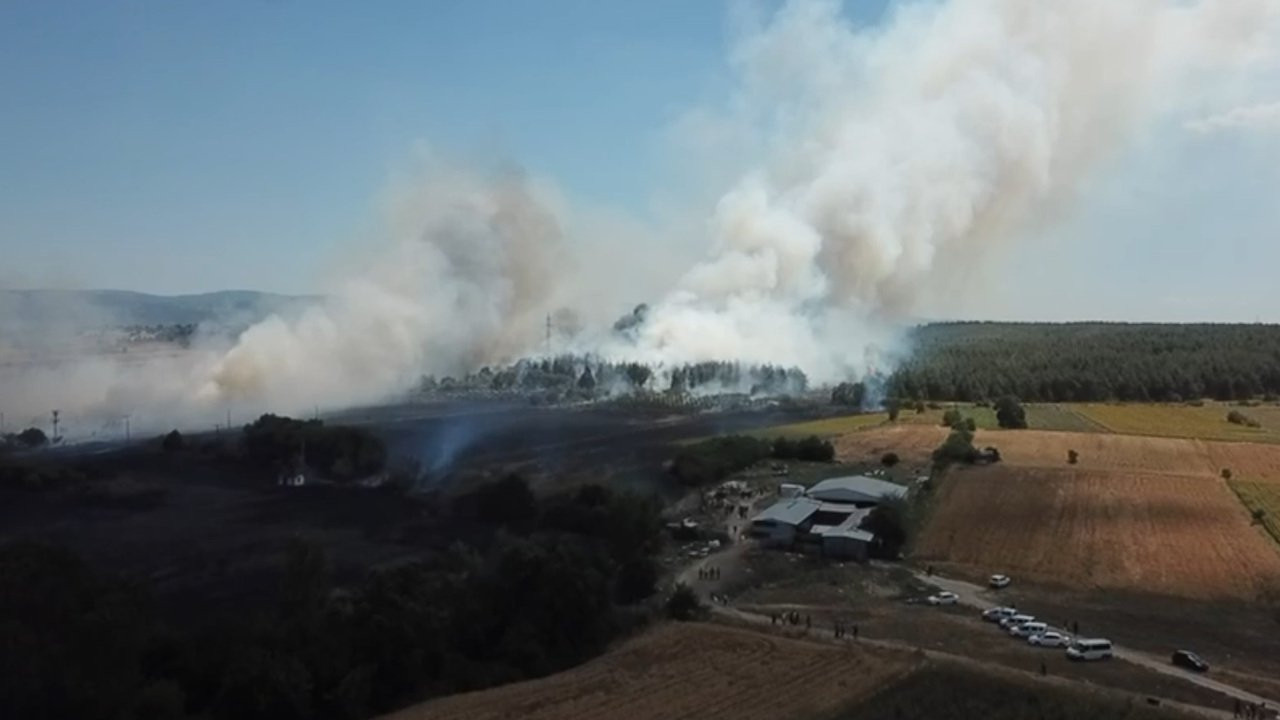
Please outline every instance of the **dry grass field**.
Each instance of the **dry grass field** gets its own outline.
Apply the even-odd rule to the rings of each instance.
[[[781,437],[805,437],[815,435],[822,437],[833,437],[856,431],[881,425],[888,421],[887,413],[864,413],[826,418],[818,420],[774,426],[746,433],[754,436],[768,438]]]
[[[1228,441],[1280,443],[1280,407],[1273,405],[1254,407],[1236,407],[1222,403],[1207,403],[1201,407],[1169,404],[1103,404],[1092,403],[1068,406],[1082,415],[1115,433]],[[1253,428],[1226,422],[1226,416],[1232,409],[1260,422],[1261,427]]]
[[[801,720],[825,715],[866,697],[885,684],[907,675],[917,662],[901,654],[838,647],[786,639],[740,629],[704,624],[684,624],[659,627],[580,667],[542,679],[434,700],[387,716],[394,720],[495,720],[508,718],[569,720],[654,719],[679,717],[736,720],[795,718]]]
[[[891,451],[897,453],[903,462],[909,464],[926,464],[930,462],[931,453],[946,437],[948,429],[936,424],[911,424],[897,423],[846,434],[832,440],[836,450],[837,458],[845,462],[877,462],[884,453]]]
[[[1280,544],[1280,483],[1274,482],[1251,482],[1232,479],[1229,484],[1232,489],[1250,512],[1261,511],[1265,514],[1258,523],[1274,538],[1276,542]]]
[[[917,542],[915,554],[920,561],[961,565],[980,573],[999,570],[1045,583],[1076,589],[1131,589],[1199,599],[1252,599],[1280,587],[1280,550],[1258,527],[1251,526],[1249,514],[1223,480],[1210,477],[1151,473],[1101,471],[1084,467],[1066,469],[1018,468],[1002,465],[953,471],[941,485],[933,513]],[[1145,461],[1165,466],[1158,452]]]

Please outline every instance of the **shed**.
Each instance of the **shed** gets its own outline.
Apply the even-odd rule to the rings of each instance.
[[[846,476],[823,480],[809,489],[807,495],[816,500],[829,503],[846,503],[861,507],[873,506],[887,499],[901,499],[907,494],[907,488],[901,485],[865,476]]]

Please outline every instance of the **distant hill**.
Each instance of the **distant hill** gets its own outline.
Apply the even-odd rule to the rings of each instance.
[[[0,330],[11,332],[53,330],[77,332],[134,325],[215,324],[222,326],[246,326],[274,313],[290,315],[323,298],[319,296],[292,296],[252,291],[232,290],[200,294],[165,296],[118,290],[0,290]]]

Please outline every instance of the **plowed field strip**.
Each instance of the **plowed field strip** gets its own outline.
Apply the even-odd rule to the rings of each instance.
[[[724,626],[691,624],[663,627],[631,641],[611,653],[579,667],[551,677],[437,700],[388,716],[397,720],[436,718],[478,720],[518,717],[535,719],[594,720],[666,718],[749,720],[780,718],[806,718],[839,708],[910,670],[914,661],[885,651],[840,648],[773,637]]]

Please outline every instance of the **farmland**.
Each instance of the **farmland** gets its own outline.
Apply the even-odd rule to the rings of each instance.
[[[531,719],[590,720],[625,716],[633,719],[683,717],[742,719],[823,717],[868,695],[881,686],[907,674],[915,662],[904,655],[834,647],[776,637],[720,626],[690,624],[662,626],[585,665],[547,678],[432,701],[388,716],[392,720],[444,719],[477,720],[519,717]]]
[[[1028,425],[1029,429],[1082,432],[1106,432],[1107,428],[1077,411],[1078,406],[1063,404],[1025,404]]]
[[[1090,403],[1069,406],[1086,418],[1115,433],[1247,442],[1280,443],[1280,407],[1273,405],[1253,407],[1237,407],[1222,403],[1210,403],[1200,406],[1169,404],[1108,404]],[[1226,416],[1234,409],[1259,422],[1261,426],[1256,428],[1226,422]]]
[[[953,471],[942,484],[936,507],[916,545],[917,560],[967,567],[976,573],[997,566],[1027,578],[1073,589],[1132,589],[1198,599],[1252,599],[1280,587],[1280,551],[1250,523],[1249,514],[1222,480],[1204,477],[1073,469],[1014,468],[994,466]]]
[[[1259,522],[1278,544],[1280,541],[1280,483],[1270,482],[1252,482],[1232,479],[1229,484],[1250,512],[1261,511],[1264,515]]]

